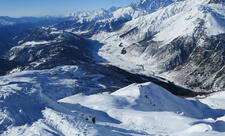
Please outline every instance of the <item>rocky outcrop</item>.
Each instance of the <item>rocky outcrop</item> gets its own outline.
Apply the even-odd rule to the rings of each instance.
[[[3,75],[7,74],[7,72],[8,72],[14,68],[18,66],[19,65],[15,62],[6,60],[7,59],[0,59],[0,76]]]
[[[210,37],[212,38],[208,38],[205,42],[204,47],[196,47],[190,56],[189,60],[184,64],[176,68],[174,72],[171,73],[175,74],[173,73],[178,73],[175,77],[175,81],[179,82],[189,88],[193,89],[197,91],[208,91],[212,92],[219,91],[224,91],[225,85],[225,41],[224,43],[225,34],[221,34],[221,35]]]

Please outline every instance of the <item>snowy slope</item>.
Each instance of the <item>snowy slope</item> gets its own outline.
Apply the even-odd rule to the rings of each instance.
[[[90,95],[79,94],[75,95],[76,89],[76,79],[83,75],[83,71],[75,66],[63,66],[48,70],[25,71],[0,77],[0,135],[5,136],[17,136],[24,135],[28,136],[39,135],[53,136],[57,135],[62,136],[87,135],[97,135],[102,136],[107,135],[111,136],[130,135],[158,135],[191,136],[204,135],[208,136],[213,135],[220,136],[225,133],[224,124],[224,117],[225,111],[223,93],[217,94],[201,100],[208,106],[195,99],[186,99],[175,96],[164,89],[152,83],[134,84],[121,89],[113,93],[102,93]],[[96,119],[96,124],[91,123],[94,116]]]
[[[102,120],[109,122],[119,122],[112,119],[105,113],[91,109],[86,108],[82,106],[76,105],[69,107],[69,108],[62,104],[57,103],[57,100],[74,94],[80,91],[76,88],[78,87],[84,90],[88,89],[88,85],[82,86],[77,82],[80,81],[80,77],[85,76],[85,72],[76,66],[63,66],[48,70],[24,71],[19,73],[9,74],[9,75],[0,77],[0,135],[7,136],[17,136],[24,135],[28,136],[39,135],[41,136],[46,135],[74,136],[75,135],[97,135],[100,133],[114,135],[120,135],[120,132],[113,132],[111,127],[106,128],[100,125],[93,125],[92,120],[94,116],[93,113],[97,113],[102,116]],[[102,89],[102,85],[98,82],[97,75],[89,75],[85,78],[89,78],[90,89],[91,87],[94,91],[94,85],[99,86],[98,90]]]
[[[127,46],[133,43],[136,43],[143,40],[148,37],[154,36],[151,40],[158,42],[164,42],[160,44],[162,45],[168,43],[178,37],[186,36],[190,36],[193,34],[197,27],[202,27],[201,21],[205,23],[203,27],[205,27],[205,31],[208,36],[222,34],[220,33],[225,33],[225,24],[223,23],[225,20],[225,16],[224,18],[225,13],[224,4],[208,4],[208,0],[201,0],[197,1],[193,0],[186,0],[186,1],[174,3],[151,14],[146,15],[130,21],[125,24],[121,30],[115,32],[109,33],[101,33],[93,37],[93,38],[98,40],[104,43],[114,44],[114,47],[122,41],[126,47]],[[128,34],[127,32],[135,28],[134,30]],[[120,36],[126,33],[127,33],[127,36]],[[114,43],[111,41],[116,39],[117,41]]]
[[[57,23],[63,22],[67,20],[69,20],[69,18],[65,17],[29,17],[13,18],[5,16],[0,16],[0,49],[1,47],[0,54],[0,58],[3,58],[4,56],[10,48],[14,46],[16,43],[13,42],[13,38],[18,35],[30,29],[43,26],[47,26],[54,25]]]
[[[45,131],[45,135],[54,134],[54,131],[61,129],[53,124],[57,122],[52,122],[50,118],[56,116],[59,120],[63,120],[63,119],[70,115],[65,115],[65,117],[63,113],[57,113],[58,110],[62,110],[60,107],[54,100],[67,96],[72,93],[73,89],[72,91],[74,81],[64,74],[59,72],[60,68],[59,70],[45,71],[36,71],[23,72],[13,75],[9,75],[5,77],[1,77],[0,87],[1,92],[0,93],[1,103],[0,130],[1,133],[8,129],[9,131],[2,135],[32,135],[36,133],[41,136]],[[70,68],[70,72],[77,69],[75,68]],[[15,128],[11,128],[15,131],[10,130],[10,126],[15,126]],[[21,129],[17,129],[16,126],[21,126]],[[56,110],[56,111],[48,109],[47,107],[51,108]],[[55,71],[57,75],[59,76],[53,76]],[[37,127],[35,131],[35,126]],[[40,132],[37,130],[41,130]]]
[[[170,82],[160,80],[154,77],[149,77],[130,73],[114,66],[97,64],[99,60],[103,62],[105,61],[100,57],[96,55],[98,48],[96,44],[92,45],[93,41],[87,40],[72,33],[64,31],[59,30],[53,27],[43,27],[34,29],[33,29],[16,37],[15,40],[18,44],[18,46],[13,47],[9,52],[7,57],[9,61],[0,61],[0,65],[4,65],[7,69],[2,69],[2,74],[18,72],[26,70],[35,70],[50,69],[58,66],[69,65],[75,65],[84,71],[82,76],[80,76],[77,82],[79,84],[76,89],[80,92],[88,93],[92,93],[108,91],[108,92],[113,91],[133,83],[142,83],[148,81],[153,82],[166,88],[170,91],[177,95],[185,96],[193,92],[192,91],[180,87]],[[5,65],[6,62],[12,65]],[[99,83],[94,82],[98,81]]]
[[[225,131],[223,127],[224,127],[225,123],[218,117],[224,116],[224,110],[219,110],[213,109],[195,99],[191,100],[187,100],[174,96],[166,91],[166,90],[154,84],[150,83],[146,83],[144,84],[134,84],[119,90],[111,94],[106,93],[104,94],[98,94],[89,96],[81,95],[77,95],[66,98],[59,101],[59,102],[64,103],[76,104],[77,103],[90,108],[106,112],[110,116],[115,119],[119,120],[122,124],[111,124],[100,121],[98,121],[98,115],[96,115],[97,120],[98,124],[110,125],[136,131],[141,135],[168,135],[181,136],[204,135],[208,136],[213,135],[223,135]],[[207,97],[204,101],[208,101]]]
[[[172,73],[165,78],[167,78],[182,85],[197,91],[222,91],[224,88],[224,82],[215,78],[208,80],[207,74],[211,77],[218,77],[224,79],[224,71],[220,76],[214,73],[221,73],[224,68],[224,50],[225,46],[224,42],[225,26],[225,11],[224,2],[219,2],[213,3],[206,0],[187,0],[185,1],[175,2],[150,14],[144,15],[125,23],[121,29],[111,32],[102,32],[95,35],[91,38],[105,44],[100,50],[98,54],[107,60],[112,64],[132,72],[146,74],[146,75],[155,74],[165,77],[167,73],[163,74],[161,73],[169,71]],[[186,75],[194,75],[189,78],[191,83],[185,79],[181,80]],[[196,74],[200,73],[204,70],[204,74],[197,78]],[[215,64],[219,64],[217,68],[213,67]],[[200,81],[195,85],[195,80]],[[199,56],[203,60],[198,60]],[[175,72],[176,68],[181,68]],[[206,68],[207,64],[211,66]],[[222,54],[223,57],[219,58]],[[218,87],[212,87],[214,86],[220,86]]]
[[[92,53],[89,52],[92,50],[92,46],[87,40],[69,32],[64,31],[55,29],[54,27],[42,27],[40,28],[30,29],[30,30],[23,33],[22,33],[14,38],[15,43],[16,43],[14,47],[9,50],[6,57],[8,60],[13,61],[18,63],[24,67],[28,65],[30,65],[27,67],[41,67],[42,64],[50,68],[64,64],[64,65],[69,63],[81,61],[84,61],[88,59],[87,55]],[[60,63],[61,64],[57,64],[56,61]]]
[[[154,12],[159,9],[163,7],[165,7],[176,1],[182,1],[180,0],[162,0],[158,1],[154,0],[140,0],[136,3],[133,3],[126,7],[118,8],[116,7],[112,7],[108,9],[101,9],[92,11],[88,11],[73,13],[72,12],[71,17],[74,17],[75,20],[78,19],[80,20],[77,22],[90,21],[97,21],[97,22],[101,20],[103,22],[109,20],[122,18],[121,17],[129,18],[133,19],[138,17],[141,16]]]
[[[103,9],[91,11],[86,11],[82,12],[72,13],[73,19],[70,20],[66,22],[61,23],[55,26],[59,29],[68,30],[69,30],[79,35],[85,36],[86,37],[90,37],[93,35],[103,31],[106,32],[111,32],[117,30],[119,30],[123,25],[125,23],[133,19],[135,19],[141,16],[148,15],[146,14],[152,13],[161,8],[169,5],[175,1],[175,0],[166,0],[167,1],[162,0],[158,1],[154,0],[140,0],[136,3],[133,3],[126,7],[118,8],[114,7],[107,9]],[[176,0],[177,1],[183,1],[181,0]]]
[[[0,87],[0,99],[1,97],[0,106],[1,104],[0,113],[0,135],[7,136],[15,136],[24,135],[28,136],[39,135],[41,136],[46,135],[74,136],[75,135],[98,135],[97,133],[101,132],[108,133],[112,135],[120,135],[116,132],[112,132],[109,128],[104,128],[101,126],[94,126],[91,120],[93,117],[90,111],[95,111],[90,109],[88,112],[79,112],[85,107],[77,106],[73,106],[77,108],[77,111],[69,109],[62,105],[57,103],[56,100],[63,97],[71,95],[74,91],[75,79],[71,79],[70,74],[74,74],[74,76],[78,76],[82,75],[82,72],[79,72],[76,67],[66,67],[66,66],[50,70],[42,71],[26,71],[16,74],[6,76],[1,78]]]
[[[99,58],[104,57],[98,62],[110,63],[134,73],[139,73],[149,75],[159,74],[191,88],[218,91],[224,90],[225,80],[225,60],[224,53],[225,14],[224,3],[219,0],[188,0],[184,1],[166,0],[140,0],[139,2],[124,8],[103,10],[93,12],[82,12],[72,20],[52,27],[44,27],[31,30],[16,37],[18,46],[13,47],[8,54],[8,59],[19,63],[11,73],[0,77],[0,136],[18,136],[22,135],[29,136],[37,135],[42,136],[72,136],[77,135],[92,136],[131,136],[149,135],[156,136],[197,136],[201,135],[208,136],[220,136],[225,135],[225,117],[224,92],[217,93],[205,98],[183,98],[170,94],[179,90],[173,91],[175,84],[157,76],[153,78],[132,74],[113,66],[97,64]],[[103,44],[99,52],[100,57],[94,53],[100,47],[93,48],[89,41],[73,33],[81,34],[91,32],[92,40],[100,41],[96,46]],[[150,82],[137,84],[154,79],[159,85]],[[169,90],[159,87],[160,83],[166,85]],[[3,66],[8,61],[0,60]],[[4,75],[10,69],[3,70]]]

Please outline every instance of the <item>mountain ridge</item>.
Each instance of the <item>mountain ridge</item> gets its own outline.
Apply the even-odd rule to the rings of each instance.
[[[0,136],[18,136],[22,135],[31,136],[35,135],[64,136],[82,135],[87,136],[106,136],[155,135],[194,136],[198,135],[211,136],[220,136],[225,134],[225,95],[224,91],[225,83],[225,8],[221,0],[187,0],[183,1],[167,0],[142,0],[123,8],[102,9],[94,12],[82,12],[67,20],[53,25],[33,28],[21,33],[10,39],[14,43],[4,59],[0,59],[0,93]]]
[[[210,81],[204,76],[215,74],[212,67],[204,68],[207,64],[211,65],[212,62],[207,61],[207,63],[203,61],[194,62],[194,66],[191,68],[183,68],[190,72],[188,75],[197,74],[197,68],[202,69],[205,73],[198,77],[192,76],[193,83],[181,78],[187,76],[181,74],[180,78],[173,79],[172,77],[176,77],[176,74],[179,75],[179,71],[173,70],[180,66],[182,68],[185,64],[189,65],[192,61],[196,61],[196,59],[189,59],[199,55],[206,60],[208,59],[216,61],[216,63],[224,62],[223,51],[225,46],[222,39],[223,35],[225,32],[225,10],[222,3],[211,3],[207,0],[194,1],[192,0],[185,0],[187,1],[176,2],[166,7],[160,9],[155,12],[132,20],[125,23],[121,29],[110,33],[104,32],[99,33],[93,36],[92,39],[98,40],[105,45],[100,49],[99,54],[111,63],[124,68],[128,69],[125,62],[130,62],[138,65],[142,65],[147,69],[144,69],[146,74],[150,73],[154,73],[167,78],[182,85],[197,91],[222,91],[224,88],[224,82],[220,80],[219,87],[212,88],[216,83],[216,79]],[[224,67],[223,63],[216,70],[220,71]],[[214,59],[213,56],[223,56],[219,59]],[[123,60],[124,66],[118,63],[119,60]],[[194,85],[195,80],[199,81],[198,85]],[[202,63],[205,65],[199,66],[197,63]],[[208,49],[212,52],[207,55]],[[167,72],[174,74],[167,75]],[[224,75],[222,73],[221,78],[223,79]],[[143,69],[138,71],[143,73]],[[187,72],[180,71],[180,73],[185,73]],[[200,89],[195,87],[199,85]],[[184,82],[180,83],[182,79]],[[135,66],[134,69],[131,71],[135,71]],[[166,74],[160,74],[164,72]]]

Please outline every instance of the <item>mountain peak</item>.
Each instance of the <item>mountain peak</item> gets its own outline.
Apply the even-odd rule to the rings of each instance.
[[[181,0],[139,0],[136,5],[137,8],[143,8],[147,9],[146,8],[150,10],[154,10],[158,9],[162,7],[165,7],[173,3],[174,2],[179,1],[183,1]]]

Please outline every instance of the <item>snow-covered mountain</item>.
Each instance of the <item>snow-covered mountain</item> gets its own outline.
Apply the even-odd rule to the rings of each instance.
[[[175,2],[181,1],[183,0],[140,0],[136,3],[131,5],[137,9],[142,9],[146,10],[150,13],[155,11],[159,9],[167,6]]]
[[[224,15],[225,11],[224,6],[224,1],[216,0],[201,0],[197,1],[191,0],[164,0],[160,1],[152,0],[141,0],[124,8],[119,8],[103,9],[91,12],[81,12],[74,15],[74,18],[68,21],[55,25],[56,28],[60,30],[67,30],[83,37],[92,37],[90,38],[104,44],[99,52],[101,56],[112,64],[135,73],[139,73],[149,75],[155,74],[161,76],[178,83],[183,86],[193,89],[196,91],[220,91],[224,89],[224,57],[219,58],[220,55],[224,56],[224,30],[225,32]],[[195,59],[201,56],[201,60]],[[184,75],[188,78],[183,79]],[[199,63],[203,65],[198,66]]]
[[[18,31],[10,37],[10,47],[12,47],[0,61],[0,136],[31,136],[35,135],[42,136],[72,136],[76,135],[99,136],[161,135],[178,136],[218,136],[225,135],[225,107],[224,103],[225,93],[216,91],[225,91],[225,0],[140,0],[136,3],[132,3],[128,7],[104,9],[77,13],[66,19],[66,21],[49,26],[44,25],[40,27]],[[10,18],[2,22],[0,17],[0,29],[7,27],[16,26]],[[176,85],[177,83],[189,89],[185,89]],[[0,45],[6,43],[0,39]],[[218,93],[208,94],[214,91]],[[201,92],[194,92],[190,89]]]
[[[0,27],[13,25],[20,24],[25,24],[23,25],[30,24],[35,24],[36,26],[40,26],[49,25],[61,22],[66,20],[70,18],[64,17],[53,17],[49,16],[43,17],[28,17],[14,18],[6,16],[0,16]]]
[[[0,104],[1,108],[0,113],[0,134],[3,136],[16,136],[23,135],[30,136],[37,135],[66,136],[83,135],[87,136],[94,135],[107,135],[111,136],[130,135],[171,135],[190,136],[201,135],[212,136],[210,135],[220,136],[224,134],[224,116],[225,111],[224,102],[224,92],[202,100],[206,105],[196,99],[188,100],[173,95],[166,90],[152,83],[137,84],[133,84],[127,87],[121,89],[113,93],[106,93],[90,95],[79,94],[71,96],[76,89],[77,81],[76,77],[82,76],[84,73],[75,66],[61,66],[56,68],[45,70],[25,71],[0,77]],[[215,106],[221,110],[211,108]]]
[[[139,2],[134,4],[134,3],[129,5],[129,6],[122,8],[117,8],[113,7],[108,9],[103,9],[94,11],[90,11],[74,13],[73,15],[73,19],[70,20],[56,25],[57,28],[65,30],[66,29],[70,30],[80,35],[87,37],[91,37],[92,35],[97,33],[101,31],[109,32],[114,31],[120,29],[123,25],[125,23],[131,20],[139,17],[145,15],[149,14],[163,7],[165,7],[174,2],[175,0],[169,0],[163,1],[164,0],[159,1],[153,0],[140,0]],[[177,1],[182,1],[180,0],[176,0]]]
[[[18,45],[19,46],[15,46],[9,51],[8,55],[8,59],[12,61],[18,62],[22,65],[26,65],[30,63],[35,61],[36,62],[38,66],[33,66],[36,67],[42,67],[38,65],[45,63],[48,63],[48,68],[53,67],[57,66],[57,62],[61,64],[60,65],[68,63],[68,61],[70,61],[74,60],[74,64],[76,60],[82,60],[84,61],[88,59],[86,56],[91,52],[92,48],[92,47],[86,40],[71,33],[70,32],[60,31],[56,29],[49,27],[41,27],[43,28],[38,28],[30,30],[14,38],[14,39]],[[55,60],[57,61],[56,63]]]
[[[224,90],[225,83],[224,80],[224,64],[225,60],[224,53],[225,46],[224,42],[225,26],[225,11],[224,2],[220,1],[198,0],[200,1],[190,0],[175,2],[150,14],[139,17],[124,24],[122,28],[117,31],[109,32],[100,32],[91,38],[99,41],[104,44],[99,53],[101,56],[115,65],[122,67],[126,69],[127,66],[123,66],[124,62],[129,62],[144,67],[145,74],[152,73],[158,74],[176,82],[179,82],[180,84],[197,91],[220,91]]]
[[[5,16],[0,16],[0,54],[0,58],[3,58],[5,54],[9,49],[15,45],[16,44],[12,42],[14,37],[30,29],[38,27],[45,26],[53,25],[60,22],[65,22],[63,21],[69,20],[69,17],[29,17],[13,18]]]
[[[15,42],[19,45],[13,47],[8,53],[6,58],[2,63],[0,60],[0,65],[4,66],[2,70],[2,74],[18,72],[25,70],[35,70],[50,69],[58,66],[67,65],[75,65],[79,67],[85,74],[79,77],[78,85],[76,89],[79,92],[98,93],[96,92],[108,91],[112,92],[119,88],[126,86],[132,83],[142,83],[148,81],[154,82],[155,83],[166,88],[174,94],[183,96],[198,95],[191,91],[178,86],[171,82],[155,77],[149,77],[137,74],[133,74],[119,68],[109,65],[103,65],[98,63],[106,61],[98,56],[97,55],[97,50],[95,41],[87,40],[70,32],[59,30],[53,27],[43,27],[30,30],[14,38]],[[87,90],[81,89],[84,86]],[[94,80],[90,83],[89,79]],[[99,83],[94,82],[99,80]],[[99,89],[99,84],[101,85]]]

